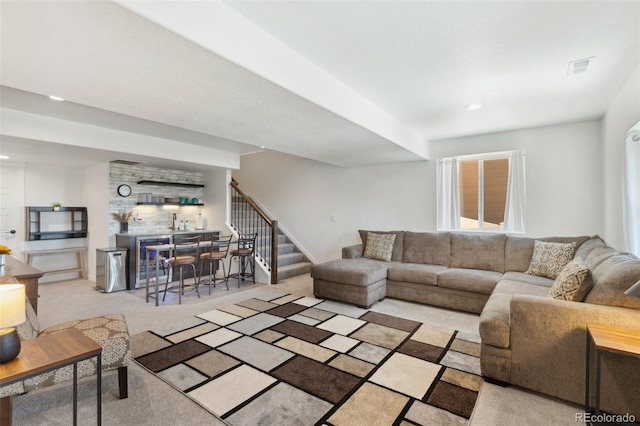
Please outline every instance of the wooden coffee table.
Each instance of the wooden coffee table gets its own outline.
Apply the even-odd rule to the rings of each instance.
[[[0,365],[0,386],[9,384],[23,380],[69,365],[73,365],[73,424],[77,426],[77,363],[96,356],[97,368],[97,424],[101,426],[101,361],[102,347],[80,331],[75,329],[66,330],[39,337],[21,342],[21,351],[16,359]],[[2,426],[11,425],[12,415],[10,396],[8,406],[3,405],[0,416],[0,422]]]

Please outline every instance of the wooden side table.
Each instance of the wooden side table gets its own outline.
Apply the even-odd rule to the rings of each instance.
[[[39,279],[43,276],[44,272],[29,265],[11,256],[6,256],[6,265],[1,267],[0,268],[0,277],[15,277],[19,283],[25,284],[26,296],[37,314],[38,311],[38,293]]]
[[[601,357],[603,353],[608,353],[627,357],[640,359],[640,330],[634,330],[610,326],[588,323],[587,328],[586,357],[586,378],[585,401],[585,412],[589,412],[590,406],[590,361],[591,347],[595,347],[596,361],[596,376],[595,413],[600,415],[600,401]]]
[[[77,329],[69,329],[21,342],[21,351],[16,359],[0,365],[0,385],[6,385],[23,380],[69,365],[73,365],[73,424],[77,426],[77,363],[96,356],[97,366],[97,424],[101,426],[101,363],[102,347]],[[0,424],[10,426],[12,417],[11,400],[9,399],[8,409],[4,405],[0,418]]]

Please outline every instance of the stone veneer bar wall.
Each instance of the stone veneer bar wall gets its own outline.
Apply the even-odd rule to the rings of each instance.
[[[199,172],[165,169],[136,165],[127,165],[110,163],[109,190],[109,234],[114,234],[120,232],[120,225],[110,214],[122,211],[134,211],[134,215],[141,220],[130,220],[129,225],[129,233],[163,233],[169,231],[172,215],[176,212],[178,220],[189,220],[190,230],[194,229],[197,215],[202,212],[202,206],[171,206],[137,205],[139,193],[148,193],[169,198],[181,197],[196,198],[202,203],[203,189],[186,187],[170,186],[140,185],[136,182],[143,180],[200,184],[204,184],[203,174]],[[122,184],[128,184],[133,189],[130,197],[122,197],[117,194],[117,187]]]

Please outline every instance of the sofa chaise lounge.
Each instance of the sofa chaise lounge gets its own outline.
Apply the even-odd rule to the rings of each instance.
[[[378,232],[360,231],[362,244],[342,248],[342,258],[312,266],[313,288],[316,297],[343,301],[366,307],[388,296],[395,298],[480,314],[481,370],[486,379],[520,386],[579,404],[585,403],[585,385],[587,322],[637,329],[640,325],[640,299],[624,295],[624,291],[640,280],[640,261],[636,256],[610,248],[599,236],[529,238],[490,233],[420,233],[405,231]],[[627,358],[605,356],[602,361],[601,406],[607,412],[640,416],[640,394],[636,392],[640,377],[640,364]],[[557,290],[560,273],[565,279],[570,265],[581,265],[584,284],[580,289],[582,302],[551,297],[550,292]],[[367,239],[374,237],[378,244],[381,235],[391,236],[392,246],[380,252],[368,250]],[[559,247],[566,258],[559,262],[553,251]]]

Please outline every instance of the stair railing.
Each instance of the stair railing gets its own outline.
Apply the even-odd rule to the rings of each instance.
[[[277,272],[278,250],[277,246],[278,234],[278,224],[277,220],[271,218],[248,196],[238,187],[238,183],[233,177],[230,184],[231,188],[231,202],[230,227],[239,234],[251,234],[256,233],[257,237],[254,249],[255,259],[269,274],[271,284],[277,284]]]

